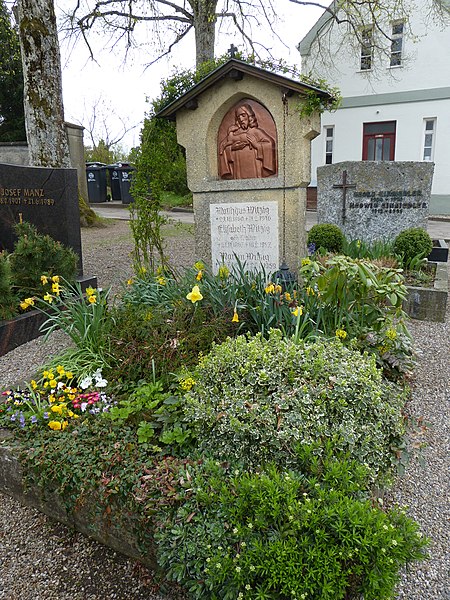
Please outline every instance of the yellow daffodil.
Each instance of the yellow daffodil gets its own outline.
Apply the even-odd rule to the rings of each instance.
[[[205,266],[203,262],[201,261],[197,261],[194,265],[195,268],[199,271],[204,270]]]
[[[94,288],[90,287],[86,288],[86,294],[88,297],[95,294],[96,290]]]
[[[344,340],[347,336],[347,332],[343,329],[337,329],[335,333],[336,337],[342,340]]]
[[[97,302],[96,295],[90,295],[88,298],[89,303],[94,304]]]
[[[46,285],[48,282],[48,277],[44,275],[43,275],[40,277],[42,285]]]
[[[269,283],[265,288],[265,293],[267,294],[274,293],[275,289],[274,285],[271,283]]]
[[[58,282],[56,282],[52,284],[52,292],[58,295],[59,295],[60,291],[60,287]]]
[[[50,387],[52,388],[56,388],[57,386],[57,381],[55,379],[51,379],[49,382]]]
[[[201,281],[201,280],[203,276],[203,271],[201,270],[199,270],[197,274],[196,279],[197,281]]]
[[[51,278],[53,283],[60,283],[60,277],[56,275]]]
[[[232,317],[232,322],[239,322],[239,319],[238,314],[236,310],[234,310],[233,319]]]
[[[274,292],[280,294],[282,293],[282,286],[278,284],[274,286]]]
[[[61,423],[58,421],[50,421],[48,424],[49,427],[53,430],[58,431],[56,430],[61,430]]]
[[[37,384],[35,380],[31,380],[30,384],[33,390],[37,389]]]
[[[291,302],[292,300],[291,296],[289,292],[286,292],[285,294],[285,298],[287,302]]]
[[[224,265],[222,265],[219,269],[218,274],[221,279],[227,279],[230,273],[229,269]]]
[[[195,380],[192,379],[194,378],[188,377],[187,378],[180,380],[180,388],[185,391],[189,391],[195,384]]]
[[[298,316],[302,316],[303,312],[303,308],[302,306],[298,306],[292,311],[292,315],[296,317]]]
[[[64,376],[65,371],[64,367],[62,365],[58,365],[56,368],[57,373],[62,376],[63,374]]]
[[[44,301],[45,301],[51,304],[53,301],[53,296],[51,294],[47,293],[43,296]]]
[[[166,279],[162,276],[158,277],[157,280],[158,284],[163,286],[166,285]]]
[[[303,258],[301,262],[302,267],[303,266],[306,266],[310,264],[311,262],[312,261],[308,258]]]
[[[195,285],[193,287],[191,292],[187,294],[186,298],[192,302],[193,304],[203,299],[203,297],[201,293],[200,292],[199,286]]]
[[[67,379],[69,380],[73,378],[73,373],[69,371],[67,371],[66,374]]]
[[[31,306],[34,306],[34,298],[32,297],[28,298],[27,298],[22,302],[20,304],[21,308],[24,310]]]
[[[127,280],[127,285],[130,286],[133,284],[133,278],[132,280],[131,278]]]

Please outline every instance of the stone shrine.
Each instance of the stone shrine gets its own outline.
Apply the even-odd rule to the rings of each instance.
[[[374,162],[370,161],[354,162],[349,161],[317,168],[318,187],[317,210],[318,223],[332,223],[339,226],[349,240],[359,239],[366,242],[378,240],[393,240],[402,230],[419,227],[426,229],[431,191],[434,164],[429,162]]]
[[[318,135],[320,128],[320,116],[318,112],[306,118],[299,115],[299,107],[311,91],[323,98],[329,98],[326,92],[232,58],[156,115],[176,120],[178,141],[186,150],[188,185],[193,194],[194,212],[196,227],[196,255],[211,266],[215,274],[222,263],[231,266],[239,260],[249,270],[264,268],[269,275],[278,270],[281,262],[285,259],[291,271],[296,271],[301,257],[305,255],[306,237],[305,225],[306,190],[310,177],[310,142]]]

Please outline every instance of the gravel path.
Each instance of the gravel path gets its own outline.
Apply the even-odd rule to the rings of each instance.
[[[0,495],[0,600],[155,600],[162,599],[153,585],[150,574],[140,566],[105,547],[51,520],[34,510],[23,506],[8,497]],[[424,466],[416,459],[409,464],[405,477],[399,479],[389,495],[389,501],[409,506],[408,513],[420,523],[423,533],[432,539],[430,560],[412,567],[402,575],[396,598],[400,600],[450,600],[450,501],[449,426],[450,384],[450,305],[445,323],[432,323],[412,321],[410,325],[419,357],[414,383],[413,396],[408,409],[411,417],[422,417],[427,426],[422,440],[427,444],[422,453]],[[103,229],[83,230],[82,235],[85,274],[97,274],[100,287],[112,286],[114,293],[120,292],[121,283],[131,276],[130,257],[132,245],[127,221],[112,221]],[[59,353],[68,343],[61,333],[56,333],[45,343],[40,339],[16,349],[0,359],[0,387],[29,378],[49,355]],[[194,263],[193,236],[189,230],[172,227],[167,249],[174,265],[188,266]]]

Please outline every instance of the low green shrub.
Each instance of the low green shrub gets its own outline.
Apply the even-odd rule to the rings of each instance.
[[[49,236],[39,234],[35,226],[26,222],[17,224],[14,228],[18,238],[10,257],[12,276],[15,289],[20,290],[21,296],[32,296],[41,290],[41,276],[45,275],[49,278],[56,275],[70,282],[74,282],[78,271],[78,257],[72,249],[63,245]]]
[[[412,261],[416,258],[423,258],[429,255],[432,249],[432,241],[427,231],[421,228],[411,228],[401,232],[395,239],[393,249],[395,253],[401,257],[405,269],[408,269]]]
[[[266,340],[260,334],[248,340],[244,335],[214,347],[208,356],[202,357],[197,368],[190,375],[195,383],[186,396],[186,420],[196,432],[200,449],[222,460],[239,461],[248,466],[257,467],[266,462],[273,461],[280,465],[290,466],[294,459],[294,448],[297,443],[309,444],[321,439],[332,440],[337,449],[349,451],[352,458],[368,466],[373,479],[380,478],[391,470],[395,462],[394,449],[400,446],[404,432],[402,409],[406,400],[406,392],[394,384],[384,381],[373,357],[369,357],[346,347],[337,338],[333,341],[320,340],[310,344],[284,339],[280,331],[274,330]]]
[[[15,314],[17,310],[17,304],[18,300],[16,294],[13,292],[11,267],[10,263],[9,256],[6,252],[0,252],[0,320],[4,320],[12,318]]]
[[[314,249],[318,251],[321,248],[329,252],[338,253],[342,251],[344,240],[344,235],[338,226],[330,223],[324,223],[320,224],[316,224],[309,230],[307,240],[308,246],[314,245]]]
[[[357,599],[364,595],[365,600],[381,600],[391,598],[400,568],[411,561],[425,558],[427,541],[420,533],[416,524],[398,510],[383,511],[364,498],[367,481],[364,469],[344,456],[334,456],[330,448],[321,461],[313,454],[301,457],[302,469],[282,471],[273,466],[256,473],[238,469],[232,464],[206,461],[196,465],[181,465],[170,480],[168,501],[157,511],[156,548],[159,562],[169,578],[183,585],[192,599],[215,598],[225,600],[284,600],[293,599],[324,600]],[[308,454],[310,448],[305,448],[302,454]]]

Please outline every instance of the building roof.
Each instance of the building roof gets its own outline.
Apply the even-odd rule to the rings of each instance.
[[[287,93],[297,93],[304,95],[311,91],[316,92],[320,97],[329,98],[330,94],[322,89],[306,84],[247,63],[231,57],[227,62],[214,70],[198,83],[177,99],[158,112],[155,116],[174,119],[177,111],[184,107],[194,111],[198,106],[197,98],[204,92],[220,80],[226,78],[230,78],[236,80],[240,80],[247,76],[255,77],[264,81],[270,82],[285,89]]]
[[[336,0],[334,0],[330,5],[322,14],[316,22],[315,24],[303,38],[297,46],[301,56],[305,56],[310,54],[311,47],[312,43],[324,26],[328,23],[333,20],[333,15],[338,9]]]

